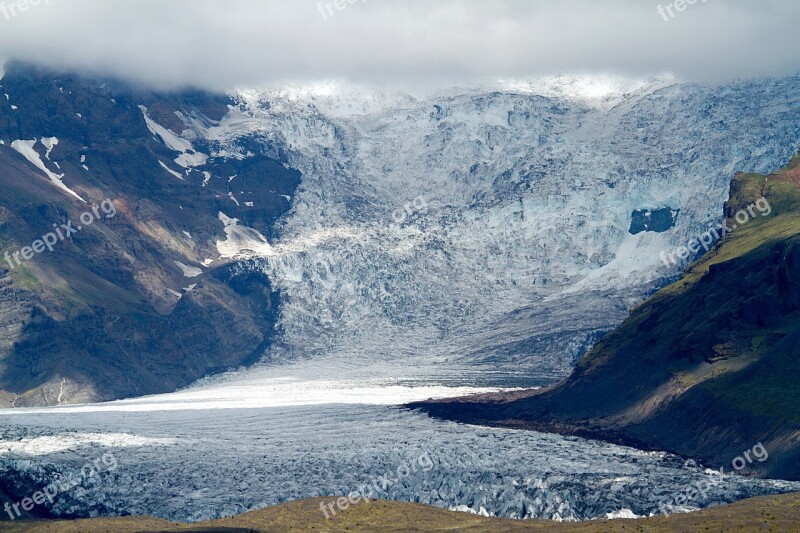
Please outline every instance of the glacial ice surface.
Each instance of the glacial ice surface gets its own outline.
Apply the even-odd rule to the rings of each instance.
[[[625,318],[629,309],[681,271],[682,265],[664,265],[661,254],[678,248],[719,221],[734,171],[769,171],[782,167],[800,145],[800,91],[797,77],[709,86],[681,83],[673,79],[627,80],[604,77],[563,77],[415,95],[334,83],[235,92],[236,105],[217,126],[195,126],[207,152],[245,155],[253,150],[270,153],[303,174],[289,213],[270,237],[269,253],[250,253],[244,245],[240,255],[254,258],[251,267],[265,271],[281,294],[280,337],[264,358],[272,362],[324,357],[346,371],[380,362],[407,361],[437,380],[464,379],[467,383],[506,386],[547,383],[568,376],[581,353]],[[679,213],[669,231],[630,233],[632,212],[667,208]]]
[[[699,481],[711,479],[703,468],[666,453],[648,452],[583,439],[523,431],[483,428],[433,420],[424,415],[389,405],[369,405],[375,395],[391,396],[384,387],[364,391],[360,399],[327,391],[329,404],[303,405],[301,393],[296,400],[269,407],[242,408],[225,402],[232,391],[211,386],[183,393],[183,397],[163,396],[102,405],[0,413],[0,476],[15,484],[20,499],[47,485],[59,476],[75,477],[83,466],[111,452],[118,467],[58,496],[50,511],[62,515],[148,514],[172,520],[195,521],[223,517],[305,497],[345,495],[371,484],[372,490],[361,489],[372,497],[417,502],[514,518],[585,519],[629,512],[642,516],[658,512],[659,504],[671,502]],[[697,495],[682,503],[688,510],[756,495],[800,490],[800,484],[778,481],[749,480],[741,476],[728,476],[709,489],[706,499]],[[291,387],[315,395],[328,385],[296,381]],[[279,399],[289,389],[277,387],[274,394],[253,388],[249,393]],[[191,409],[192,402],[201,402],[201,408]],[[416,392],[418,399],[431,391]],[[137,404],[154,409],[136,410]]]

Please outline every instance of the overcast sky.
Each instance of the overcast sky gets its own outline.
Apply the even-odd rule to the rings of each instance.
[[[560,73],[605,72],[636,76],[671,73],[688,80],[713,80],[800,72],[800,0],[699,0],[678,12],[682,0],[416,0],[337,0],[344,10],[320,0],[46,0],[21,12],[18,0],[0,0],[6,12],[0,11],[0,61],[14,58],[135,79],[164,88],[185,85],[222,89],[294,81],[341,79],[357,82],[389,82],[460,83],[495,78],[515,79]]]

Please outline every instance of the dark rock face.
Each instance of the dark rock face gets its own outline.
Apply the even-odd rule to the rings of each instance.
[[[21,406],[105,400],[174,390],[208,374],[257,361],[272,339],[280,298],[265,275],[248,270],[246,262],[221,259],[215,242],[227,239],[219,212],[267,236],[274,235],[276,222],[289,210],[291,197],[301,181],[299,173],[286,167],[268,148],[254,143],[243,158],[213,157],[214,147],[201,140],[193,140],[195,151],[210,154],[204,164],[184,169],[174,161],[179,154],[149,130],[141,106],[152,120],[179,136],[190,120],[212,126],[228,112],[228,96],[194,91],[166,94],[153,93],[115,81],[64,75],[21,64],[10,64],[0,86],[0,255],[20,250],[67,221],[79,224],[80,215],[110,198],[116,215],[101,219],[17,267],[0,260],[0,402]],[[30,141],[44,165],[87,203],[61,190],[12,146],[13,141]],[[176,261],[203,273],[189,278]],[[57,137],[48,154],[43,138]]]
[[[640,209],[633,212],[629,233],[635,235],[639,233],[649,231],[662,233],[670,229],[674,226],[680,211],[667,207],[652,210]]]

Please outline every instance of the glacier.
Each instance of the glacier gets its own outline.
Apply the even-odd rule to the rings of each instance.
[[[264,358],[270,363],[322,357],[341,371],[370,375],[384,366],[437,381],[496,386],[541,385],[568,376],[578,357],[605,332],[619,324],[632,306],[680,273],[681,265],[666,267],[659,257],[719,222],[734,171],[767,171],[782,167],[797,150],[800,133],[797,77],[713,86],[680,83],[669,77],[638,81],[607,77],[561,77],[530,82],[498,82],[492,86],[419,95],[333,83],[268,90],[242,90],[232,94],[237,105],[220,124],[193,133],[211,144],[205,151],[244,155],[256,145],[303,172],[303,181],[290,213],[271,240],[271,254],[243,252],[283,293],[280,340]],[[674,226],[665,232],[628,233],[634,211],[665,208],[678,212]]]
[[[400,406],[414,400],[545,385],[567,376],[586,349],[625,318],[630,308],[680,273],[681,265],[666,266],[659,257],[719,222],[734,171],[766,172],[783,166],[800,146],[799,77],[710,85],[686,84],[669,77],[638,80],[565,76],[524,82],[508,81],[438,92],[367,88],[337,82],[235,91],[228,114],[218,123],[186,117],[185,145],[210,158],[243,158],[264,152],[301,171],[304,178],[288,214],[274,231],[252,228],[220,211],[219,259],[239,261],[239,269],[264,271],[282,295],[279,333],[257,367],[210,378],[174,394],[95,405],[0,411],[0,473],[23,495],[111,450],[121,468],[60,497],[50,509],[56,515],[145,514],[186,522],[221,517],[302,497],[344,494],[427,453],[433,468],[399,479],[378,496],[506,517],[565,520],[653,514],[661,504],[710,474],[701,466],[672,455],[535,432],[480,428],[432,420]],[[799,484],[728,476],[702,500],[686,502],[686,511],[755,495],[798,490]],[[630,234],[633,213],[668,209],[676,214],[672,228]],[[236,181],[231,179],[231,201],[236,202]]]

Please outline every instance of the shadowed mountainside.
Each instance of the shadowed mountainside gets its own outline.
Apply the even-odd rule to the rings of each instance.
[[[89,402],[172,391],[212,373],[255,362],[264,352],[274,332],[279,296],[266,276],[246,271],[243,261],[222,258],[215,243],[228,239],[231,218],[269,235],[276,221],[290,209],[289,198],[300,183],[300,174],[255,148],[241,157],[215,157],[213,148],[196,141],[193,146],[177,136],[191,123],[216,124],[228,112],[228,97],[193,91],[160,95],[116,82],[56,73],[21,64],[10,64],[2,80],[0,106],[0,255],[18,252],[62,224],[80,225],[80,215],[111,200],[114,206],[92,224],[18,266],[2,260],[0,272],[0,406],[26,406]]]

